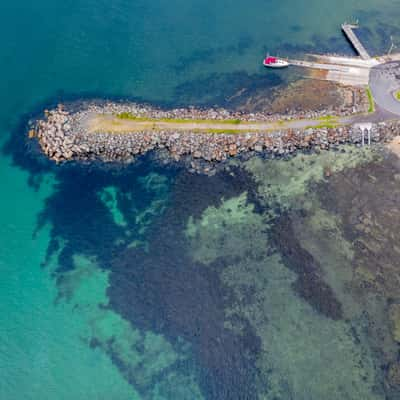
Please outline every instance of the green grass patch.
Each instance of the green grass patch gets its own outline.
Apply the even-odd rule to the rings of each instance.
[[[317,119],[320,121],[335,121],[339,118],[337,116],[329,115],[325,115],[327,116],[322,116]]]
[[[140,118],[136,116],[131,113],[127,112],[122,112],[117,114],[116,113],[116,117],[120,119],[127,120],[136,120],[140,119]]]
[[[260,132],[257,130],[247,130],[223,129],[214,129],[210,128],[208,129],[195,129],[194,131],[198,133],[202,133],[219,134],[243,134],[249,132]]]
[[[123,112],[114,115],[119,119],[126,120],[131,120],[141,122],[155,122],[178,123],[201,123],[220,124],[240,125],[243,121],[239,119],[230,119],[226,120],[214,119],[191,119],[169,118],[161,118],[139,117],[129,112]]]
[[[307,127],[304,129],[334,129],[340,126],[342,124],[336,123],[321,123],[321,124],[305,126]]]
[[[369,103],[368,113],[372,113],[375,112],[375,103],[373,97],[372,92],[369,86],[368,88],[367,86],[366,91]]]
[[[183,123],[181,124],[188,123],[196,123],[217,124],[221,124],[238,125],[242,123],[243,122],[239,119],[224,120],[214,119],[216,120],[210,119],[185,119],[171,118],[167,118],[153,119],[149,118],[148,120],[157,122],[176,123]]]

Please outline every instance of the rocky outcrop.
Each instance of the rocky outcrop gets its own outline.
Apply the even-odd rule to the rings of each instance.
[[[86,103],[77,110],[68,110],[61,106],[49,111],[45,110],[45,118],[37,121],[29,132],[30,137],[36,137],[44,153],[57,163],[72,160],[100,160],[106,162],[131,162],[138,156],[154,150],[166,154],[168,159],[177,161],[183,159],[189,160],[191,168],[198,169],[200,164],[221,162],[231,157],[250,152],[266,153],[273,157],[289,155],[300,150],[321,149],[329,149],[345,143],[360,144],[362,135],[359,128],[355,126],[344,126],[333,128],[313,128],[294,130],[278,130],[274,132],[248,132],[230,134],[202,133],[186,131],[175,132],[154,130],[130,133],[91,133],[84,127],[90,113],[114,114],[124,112],[132,113],[138,117],[157,118],[176,118],[224,120],[239,119],[243,121],[273,121],[276,117],[260,114],[250,114],[234,113],[220,109],[198,110],[193,108],[164,111],[149,107],[135,104],[106,103],[101,105]],[[400,128],[400,122],[373,124],[371,136],[373,142],[389,141]]]

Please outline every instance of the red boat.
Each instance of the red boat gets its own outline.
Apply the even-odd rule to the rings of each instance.
[[[284,68],[289,66],[289,64],[287,61],[276,57],[266,56],[266,57],[263,62],[263,64],[265,67],[272,68]]]

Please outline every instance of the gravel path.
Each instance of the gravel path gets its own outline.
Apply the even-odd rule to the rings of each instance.
[[[103,115],[93,113],[87,116],[86,124],[88,133],[108,132],[119,133],[128,133],[148,131],[165,131],[178,132],[182,131],[201,132],[219,131],[256,132],[265,132],[273,130],[292,129],[301,129],[328,124],[334,124],[342,122],[340,118],[324,119],[295,119],[290,121],[270,122],[251,122],[243,121],[237,124],[217,120],[200,122],[200,121],[191,122],[187,121],[183,122],[167,121],[146,121],[138,120],[120,119],[112,115]]]

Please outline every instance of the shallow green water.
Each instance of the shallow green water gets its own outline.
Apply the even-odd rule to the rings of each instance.
[[[133,97],[167,104],[220,102],[246,85],[274,85],[290,77],[285,73],[266,80],[260,61],[267,50],[286,55],[310,51],[351,52],[338,27],[343,20],[358,16],[363,26],[361,33],[372,53],[386,51],[389,36],[399,39],[397,1],[264,1],[230,2],[92,1],[69,0],[62,2],[4,2],[0,7],[0,75],[0,139],[9,145],[0,157],[1,198],[0,221],[0,399],[7,399],[264,399],[384,399],[382,364],[392,362],[398,347],[389,339],[380,344],[387,361],[380,360],[362,318],[364,308],[347,292],[353,250],[329,211],[321,210],[309,219],[308,236],[293,222],[299,241],[317,258],[331,253],[330,261],[323,264],[323,275],[342,304],[343,315],[336,319],[292,288],[299,272],[286,266],[284,251],[277,251],[270,230],[286,210],[308,210],[318,200],[308,198],[305,183],[322,181],[324,164],[352,166],[370,159],[364,155],[351,163],[347,157],[324,156],[297,164],[274,164],[279,174],[269,162],[238,163],[240,173],[209,178],[191,176],[180,170],[168,170],[149,161],[122,172],[87,168],[54,167],[26,150],[20,121],[46,103],[75,96]],[[337,240],[331,247],[308,239],[327,226]],[[385,307],[370,295],[368,305],[378,316]]]

